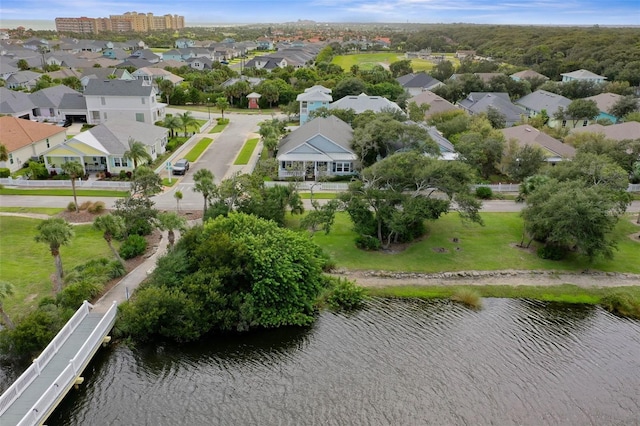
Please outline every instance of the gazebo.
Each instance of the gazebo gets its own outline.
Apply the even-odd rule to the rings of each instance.
[[[261,96],[261,95],[255,92],[253,92],[247,95],[248,103],[248,108],[251,109],[259,109],[258,101]]]

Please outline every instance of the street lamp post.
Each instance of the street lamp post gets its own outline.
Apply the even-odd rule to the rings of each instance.
[[[210,98],[207,98],[208,115],[209,122],[211,120],[210,111]]]

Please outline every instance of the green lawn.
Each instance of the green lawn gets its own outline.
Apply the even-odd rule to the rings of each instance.
[[[73,193],[72,189],[31,189],[9,188],[0,188],[0,195],[30,195],[39,196],[67,196],[72,197]],[[128,191],[109,190],[87,189],[80,189],[76,190],[76,196],[95,197],[124,197],[128,195]]]
[[[259,138],[254,138],[246,141],[242,149],[235,160],[234,165],[246,165],[249,161],[258,142],[259,142]]]
[[[226,124],[217,124],[210,132],[209,130],[209,134],[215,133],[219,133],[223,131],[224,129],[228,124],[228,123]]]
[[[353,65],[357,65],[361,70],[368,70],[372,68],[376,65],[383,64],[387,66],[394,62],[406,59],[403,53],[389,52],[377,52],[373,53],[365,53],[345,55],[335,56],[331,62],[342,67],[345,71],[349,71]],[[414,72],[429,71],[435,66],[435,63],[427,60],[414,58],[411,61],[411,65]],[[446,54],[446,60],[452,62],[454,66],[459,66],[459,60],[452,54]],[[435,52],[434,55],[442,55]]]
[[[640,263],[637,258],[640,251],[640,243],[632,240],[627,236],[638,231],[638,227],[626,220],[621,221],[616,228],[615,235],[618,240],[618,250],[612,260],[598,259],[590,266],[585,258],[572,256],[563,261],[553,261],[540,259],[533,251],[528,251],[513,246],[521,240],[522,221],[517,213],[481,213],[486,226],[461,222],[457,214],[448,214],[438,220],[429,223],[429,233],[426,238],[409,246],[406,250],[393,254],[382,252],[369,252],[356,249],[354,245],[355,234],[352,230],[352,225],[346,213],[339,213],[336,217],[335,224],[329,236],[317,231],[313,239],[330,254],[339,267],[351,269],[363,269],[430,273],[435,272],[465,270],[495,270],[508,269],[531,270],[556,270],[579,271],[589,268],[602,271],[640,273]],[[442,254],[433,249],[446,249]],[[458,238],[458,243],[451,242],[453,238]],[[300,219],[293,216],[292,221],[296,222]]]
[[[337,198],[338,193],[326,192],[314,192],[313,196],[314,200],[325,199],[333,199]],[[311,199],[311,193],[309,192],[299,192],[301,199]]]
[[[171,187],[177,183],[178,179],[176,177],[172,177],[170,178],[163,178],[162,181],[162,185],[166,187]]]
[[[0,280],[7,281],[14,285],[14,295],[4,299],[4,307],[13,319],[36,306],[42,297],[52,295],[52,284],[49,278],[55,271],[54,260],[47,245],[35,242],[36,228],[40,220],[27,218],[0,216],[0,232],[2,239],[0,246]],[[60,252],[65,272],[93,258],[104,257],[112,258],[112,255],[100,232],[92,229],[90,225],[73,226],[75,235],[70,245],[61,247]]]
[[[0,212],[17,213],[33,213],[40,214],[55,215],[65,210],[64,209],[58,208],[36,207],[0,207]]]
[[[191,162],[195,162],[208,147],[213,141],[211,138],[203,138],[184,156],[187,160]]]

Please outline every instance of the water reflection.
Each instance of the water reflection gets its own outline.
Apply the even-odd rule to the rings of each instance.
[[[640,409],[640,323],[614,317],[599,309],[516,300],[486,299],[483,310],[477,313],[445,301],[433,302],[375,299],[361,312],[347,316],[325,312],[313,328],[283,330],[210,340],[197,345],[181,346],[114,347],[100,353],[85,376],[87,385],[72,393],[46,423],[52,425],[212,424],[221,425],[334,425],[512,424],[529,425],[638,424]]]

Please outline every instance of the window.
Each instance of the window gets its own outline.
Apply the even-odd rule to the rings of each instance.
[[[103,115],[104,120],[106,121],[107,119],[107,112],[104,112]]]
[[[101,105],[104,105],[102,106],[106,105],[106,101],[105,97],[101,97]]]
[[[562,123],[562,128],[566,127],[566,125],[567,121],[565,120],[563,120]]]
[[[145,103],[145,99],[143,96],[141,99],[142,104],[144,105]]]
[[[100,115],[99,111],[91,111],[91,115],[92,119],[93,120],[95,121],[100,119]]]
[[[136,121],[141,122],[145,122],[144,117],[144,113],[136,113]]]
[[[347,162],[337,162],[333,164],[333,171],[339,173],[347,173],[351,171],[351,163]]]
[[[8,156],[9,162],[10,164],[14,164],[13,154],[10,153]]]
[[[50,142],[48,138],[46,140],[46,147],[49,148],[50,148]]]
[[[588,125],[588,120],[584,120],[582,126],[584,127]]]
[[[114,157],[114,166],[117,167],[128,167],[128,162],[126,158]]]
[[[156,149],[154,144],[152,147],[151,145],[151,153],[152,155],[156,154]]]

